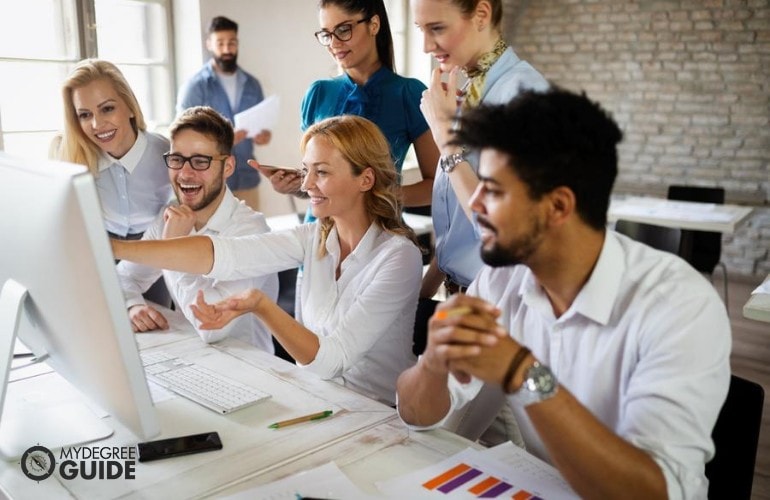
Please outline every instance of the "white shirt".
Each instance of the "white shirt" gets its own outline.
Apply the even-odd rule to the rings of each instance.
[[[139,131],[135,143],[122,158],[116,159],[103,152],[99,155],[98,164],[99,175],[95,180],[106,229],[110,232],[121,236],[143,233],[155,219],[160,211],[173,199],[173,192],[162,155],[169,150],[169,141],[160,135]]]
[[[591,276],[568,310],[557,320],[547,297],[528,268],[520,266],[493,269],[485,265],[467,293],[486,299],[501,309],[501,323],[517,341],[531,349],[536,358],[551,368],[562,386],[566,387],[588,410],[616,434],[649,453],[661,468],[666,478],[669,498],[706,498],[707,484],[703,467],[714,455],[711,433],[729,386],[730,369],[731,331],[725,308],[711,284],[679,257],[653,249],[612,231],[607,231],[603,249]],[[509,399],[528,451],[549,462],[546,449],[523,408]],[[476,396],[482,385],[477,379],[464,386],[450,375],[449,386],[453,410],[461,407]]]
[[[195,302],[198,290],[202,290],[208,303],[216,302],[251,288],[257,288],[263,291],[273,300],[277,299],[278,289],[278,278],[274,272],[242,279],[227,281],[214,279],[204,276],[157,269],[123,260],[117,266],[118,276],[126,299],[127,307],[145,303],[142,294],[162,275],[174,300],[191,324],[198,325],[189,306]],[[220,205],[205,225],[197,232],[194,228],[189,235],[204,235],[232,237],[265,233],[270,231],[263,214],[254,211],[244,203],[237,200],[227,188]],[[273,353],[274,349],[271,334],[258,318],[251,313],[239,317],[220,330],[208,330],[196,329],[203,340],[208,343],[218,342],[229,335],[246,341],[262,350]],[[142,240],[161,240],[164,224],[162,212],[144,234]]]
[[[290,230],[235,239],[213,238],[215,261],[210,276],[225,279],[232,279],[303,266],[303,277],[299,289],[301,308],[296,319],[319,337],[320,346],[315,359],[305,367],[325,379],[341,378],[344,384],[364,394],[393,404],[397,376],[416,361],[411,349],[416,308],[422,273],[422,260],[418,248],[406,238],[389,233],[372,224],[354,250],[342,262],[340,279],[334,279],[340,256],[339,242],[336,227],[331,231],[326,242],[327,255],[319,259],[318,252],[320,231],[317,223],[302,225]]]

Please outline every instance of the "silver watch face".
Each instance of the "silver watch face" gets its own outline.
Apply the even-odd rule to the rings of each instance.
[[[448,155],[440,157],[439,164],[440,168],[446,173],[451,173],[457,165],[465,160],[463,153],[455,153]]]
[[[527,371],[524,382],[520,390],[515,393],[525,405],[546,400],[553,396],[557,390],[558,383],[550,368],[536,361]]]

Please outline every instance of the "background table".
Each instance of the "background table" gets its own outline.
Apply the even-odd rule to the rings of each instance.
[[[641,197],[630,197],[622,199],[612,199],[608,212],[608,222],[614,222],[620,219],[662,226],[691,230],[709,231],[730,234],[734,232],[737,226],[749,216],[753,209],[750,207],[726,204],[717,204],[670,200],[661,198]]]
[[[761,292],[752,294],[749,299],[743,307],[743,316],[747,318],[766,322],[770,322],[770,293],[763,293]],[[767,288],[770,283],[770,273],[764,281],[763,286]]]

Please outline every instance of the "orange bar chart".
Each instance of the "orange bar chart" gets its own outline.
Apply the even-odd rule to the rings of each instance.
[[[461,463],[436,475],[422,484],[423,488],[445,494],[456,493],[465,491],[477,498],[509,498],[513,500],[544,500],[522,489],[517,490],[513,485],[501,480],[465,463]],[[516,490],[512,494],[510,490]]]

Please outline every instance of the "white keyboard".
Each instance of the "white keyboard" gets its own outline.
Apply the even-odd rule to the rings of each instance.
[[[147,378],[161,386],[221,414],[227,414],[269,398],[269,394],[220,374],[200,365],[186,361],[162,351],[158,351],[150,353],[141,353],[142,360],[144,365]]]

